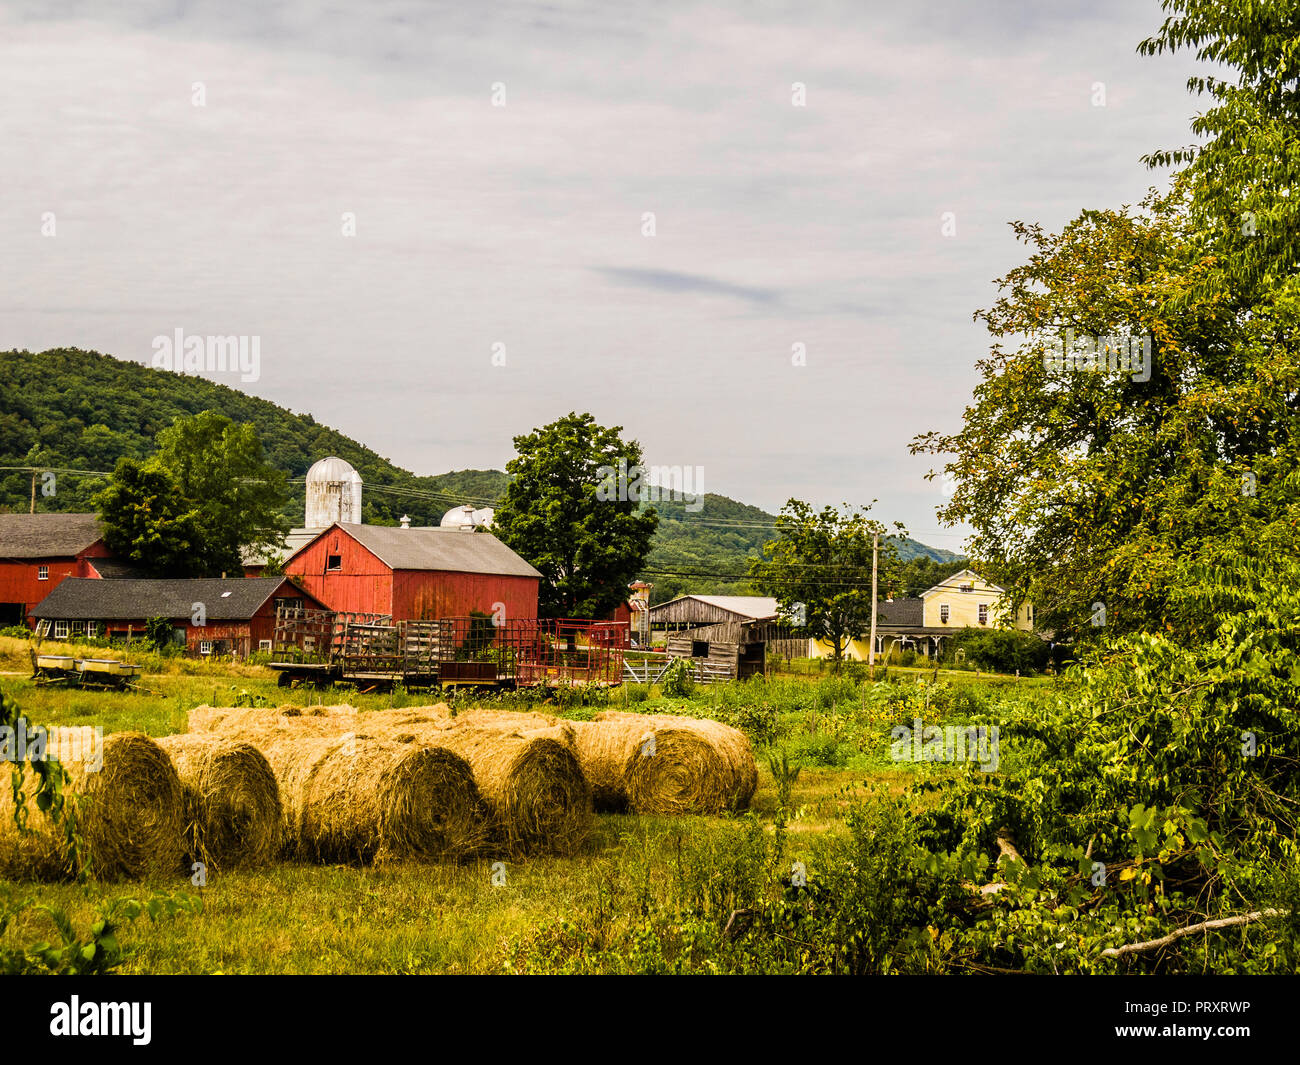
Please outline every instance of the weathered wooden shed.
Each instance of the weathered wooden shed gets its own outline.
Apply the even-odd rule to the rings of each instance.
[[[779,602],[773,597],[688,595],[650,608],[650,625],[665,632],[669,660],[686,659],[693,663],[701,680],[741,679],[765,672],[769,645],[778,640],[793,640],[800,646],[806,646],[806,640],[797,636],[781,618]]]
[[[411,528],[335,523],[300,548],[285,564],[284,571],[331,610],[389,615],[395,620],[419,620],[464,617],[474,613],[495,614],[508,621],[537,618],[539,572],[488,531],[438,527]]]

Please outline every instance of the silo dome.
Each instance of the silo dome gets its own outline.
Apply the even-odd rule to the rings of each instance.
[[[447,511],[440,520],[439,526],[457,528],[490,527],[494,516],[494,508],[487,507],[476,509],[471,505],[467,504],[462,506],[455,507]]]
[[[336,522],[361,523],[361,477],[350,463],[335,456],[329,456],[314,463],[306,475],[306,503],[305,524],[306,528],[324,528]]]

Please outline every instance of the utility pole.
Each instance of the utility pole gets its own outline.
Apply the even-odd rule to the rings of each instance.
[[[869,666],[871,673],[871,679],[874,680],[874,671],[876,647],[877,607],[878,540],[879,532],[873,532],[872,592],[869,655]]]
[[[34,514],[36,493],[36,480],[37,472],[34,468],[32,471],[30,505],[29,510],[29,514]]]

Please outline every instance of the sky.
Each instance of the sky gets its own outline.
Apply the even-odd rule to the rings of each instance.
[[[693,467],[706,489],[775,511],[791,496],[820,505],[876,503],[871,513],[933,546],[960,549],[964,530],[940,527],[934,512],[945,500],[933,457],[908,455],[913,436],[959,428],[988,338],[972,314],[996,298],[995,279],[1027,258],[1007,224],[1017,218],[1057,229],[1083,209],[1135,204],[1167,175],[1141,165],[1142,154],[1191,142],[1190,56],[1138,57],[1135,46],[1162,22],[1158,0],[700,3],[220,2],[0,0],[0,349],[81,347],[152,365],[159,335],[257,337],[258,373],[204,372],[204,376],[311,415],[418,474],[505,466],[517,435],[575,410],[640,441],[648,465]]]

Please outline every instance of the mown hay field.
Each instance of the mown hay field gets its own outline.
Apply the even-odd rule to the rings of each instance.
[[[123,895],[183,891],[202,896],[204,912],[124,929],[125,973],[201,973],[663,971],[694,964],[677,916],[686,913],[720,932],[731,913],[751,901],[757,883],[787,873],[795,861],[815,872],[829,845],[847,835],[850,810],[870,794],[898,794],[921,776],[952,771],[949,766],[897,763],[889,760],[888,729],[923,709],[928,719],[961,721],[980,706],[990,683],[942,684],[944,705],[910,676],[884,684],[832,677],[780,677],[701,690],[691,699],[665,700],[657,690],[618,689],[607,698],[580,700],[560,694],[543,703],[521,696],[457,697],[457,714],[474,705],[536,725],[526,711],[583,723],[609,711],[670,714],[720,721],[745,732],[758,764],[757,787],[747,809],[712,816],[597,813],[582,844],[569,854],[484,855],[456,861],[412,860],[402,855],[374,866],[348,861],[347,849],[241,868],[238,860],[216,863],[200,888],[180,874],[158,871],[112,883],[40,883],[0,879],[0,892],[65,908],[75,920],[91,920],[99,901]],[[144,678],[150,694],[39,689],[20,676],[0,677],[0,685],[34,724],[102,726],[107,733],[133,731],[159,737],[185,732],[193,707],[241,700],[265,705],[350,703],[379,721],[404,708],[432,703],[428,694],[278,691],[271,672],[242,666],[240,672],[154,673]],[[39,911],[27,910],[3,936],[12,945],[54,935]],[[768,753],[781,753],[797,776],[781,785],[769,764]],[[654,951],[643,957],[647,921],[658,922]]]

